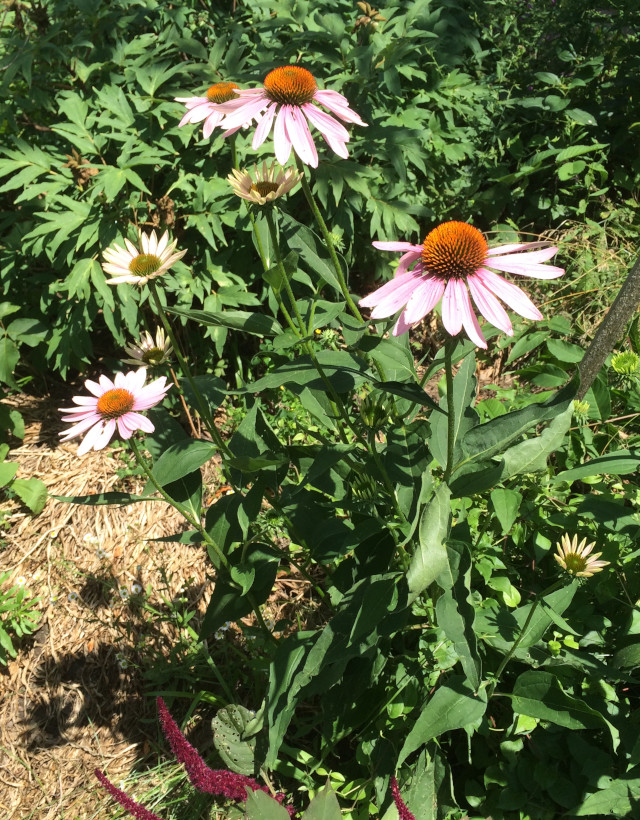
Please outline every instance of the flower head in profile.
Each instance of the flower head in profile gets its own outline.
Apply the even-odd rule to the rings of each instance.
[[[219,82],[211,86],[204,96],[183,97],[175,98],[176,101],[184,103],[187,109],[179,124],[178,128],[189,123],[197,123],[204,120],[203,135],[205,139],[210,137],[215,127],[219,125],[225,115],[231,108],[227,105],[230,101],[238,99],[238,85],[232,82]]]
[[[350,138],[348,131],[340,122],[317,106],[322,105],[344,122],[365,126],[364,122],[349,106],[347,99],[336,91],[319,89],[313,75],[305,68],[295,65],[287,65],[273,69],[266,75],[262,87],[236,91],[241,101],[232,101],[233,111],[227,114],[221,124],[229,133],[251,120],[259,117],[252,144],[254,150],[263,144],[273,128],[275,156],[282,167],[288,162],[292,148],[302,162],[315,168],[318,164],[318,155],[309,125],[317,129],[334,152],[343,158],[349,157],[346,145]]]
[[[124,241],[126,249],[117,244],[103,251],[103,270],[113,277],[106,282],[111,285],[126,283],[142,286],[151,279],[161,276],[176,262],[183,257],[186,251],[175,252],[177,241],[169,242],[169,235],[166,231],[159,240],[154,230],[148,235],[140,231],[138,239],[138,248],[125,237]]]
[[[255,164],[253,176],[246,170],[240,171],[234,168],[227,178],[235,194],[253,204],[262,205],[272,202],[292,190],[299,182],[302,175],[294,169],[286,169],[281,168],[276,172],[277,163],[274,161],[269,167],[264,161],[260,170]]]
[[[102,375],[97,382],[88,379],[84,384],[91,396],[76,396],[72,399],[76,406],[72,408],[61,408],[63,422],[73,422],[70,428],[60,433],[61,441],[65,442],[86,433],[84,438],[77,451],[78,455],[83,455],[92,449],[96,451],[102,449],[109,443],[116,429],[121,438],[128,440],[138,428],[146,432],[153,432],[155,428],[151,421],[139,412],[150,408],[162,401],[171,385],[166,385],[166,378],[163,376],[145,386],[146,368],[126,373],[117,373],[113,381]]]
[[[171,342],[167,339],[164,328],[160,327],[156,329],[155,340],[148,331],[144,331],[138,344],[133,344],[125,347],[125,352],[133,358],[123,359],[123,363],[129,364],[140,367],[149,367],[158,366],[168,361],[172,352]]]
[[[611,563],[600,559],[601,552],[593,553],[595,541],[587,545],[585,537],[578,545],[578,538],[575,534],[572,539],[565,533],[556,547],[555,559],[562,568],[571,575],[578,577],[590,577]]]
[[[562,268],[542,264],[555,256],[558,247],[544,247],[546,243],[520,243],[503,245],[490,249],[482,233],[467,223],[452,221],[440,225],[431,231],[420,246],[405,242],[373,242],[374,247],[382,250],[403,252],[394,279],[359,301],[361,306],[372,308],[371,319],[387,318],[402,309],[392,332],[395,336],[403,334],[420,321],[442,300],[442,322],[447,332],[455,337],[463,328],[474,343],[483,348],[487,346],[472,305],[472,300],[479,312],[490,322],[508,335],[513,335],[512,324],[500,301],[525,318],[539,320],[543,316],[523,290],[488,268],[540,279],[554,279],[565,273]]]

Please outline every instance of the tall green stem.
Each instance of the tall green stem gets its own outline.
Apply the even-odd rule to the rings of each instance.
[[[154,280],[149,280],[148,285],[157,313],[170,340],[177,359],[194,395],[199,413],[212,439],[219,449],[227,455],[231,455],[228,447],[221,437],[204,399],[196,385],[185,358],[182,354],[179,344],[165,313]]]
[[[455,344],[453,338],[447,335],[445,346],[445,366],[446,388],[447,414],[447,461],[443,479],[447,483],[451,476],[453,468],[455,433],[455,406],[453,392],[453,374],[452,351]]]
[[[176,509],[194,529],[198,531],[207,545],[211,547],[218,557],[222,566],[228,567],[228,562],[226,556],[222,553],[217,544],[211,537],[199,520],[192,516],[188,510],[181,504],[173,499],[158,482],[152,472],[147,465],[134,438],[129,438],[129,444],[138,464],[141,468],[151,483],[164,500]]]
[[[301,184],[305,196],[326,243],[336,274],[343,295],[350,310],[353,315],[361,323],[365,323],[349,292],[345,277],[336,252],[334,242],[311,191],[310,187],[305,175],[305,167],[299,158],[296,158],[297,162],[297,166],[302,175]]]

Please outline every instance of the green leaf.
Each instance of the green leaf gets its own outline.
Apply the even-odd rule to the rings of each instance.
[[[0,487],[3,487],[11,482],[19,469],[19,464],[17,463],[4,461],[0,463]]]
[[[65,496],[53,495],[52,497],[60,501],[90,506],[109,505],[114,505],[123,506],[132,503],[159,499],[146,495],[136,495],[128,493],[115,491],[104,493],[81,496]]]
[[[245,736],[247,728],[255,719],[255,714],[242,705],[231,704],[218,710],[211,723],[214,745],[226,767],[232,771],[247,776],[253,776],[255,769],[254,751],[256,740]]]
[[[536,671],[528,671],[521,674],[516,681],[512,694],[505,692],[506,696],[511,698],[512,706],[515,713],[551,722],[569,729],[597,729],[608,728],[615,747],[618,733],[601,713],[589,706],[583,701],[564,692],[556,676],[548,672]]]
[[[27,479],[16,479],[10,487],[18,496],[25,505],[30,509],[33,514],[39,514],[43,509],[45,505],[48,493],[46,485],[40,480],[36,478],[31,478]],[[4,465],[0,464],[0,468]]]
[[[483,689],[476,695],[462,677],[450,676],[428,701],[426,706],[415,721],[399,753],[397,764],[398,769],[408,756],[432,739],[440,737],[448,732],[475,724],[484,714],[487,708],[486,693]]]
[[[341,820],[342,814],[336,795],[328,782],[315,796],[302,816],[302,820]]]
[[[560,340],[554,339],[547,339],[546,346],[550,354],[559,361],[572,364],[580,362],[584,355],[584,348],[574,344]]]
[[[453,435],[454,439],[453,464],[459,462],[463,455],[460,445],[463,436],[478,425],[479,419],[477,414],[472,405],[476,394],[476,380],[475,376],[476,364],[474,355],[468,355],[463,360],[453,381],[454,422]],[[444,470],[447,466],[448,418],[445,414],[431,418],[432,433],[430,440],[431,450]],[[444,396],[439,404],[443,408],[447,408],[447,400]]]
[[[547,458],[553,453],[560,449],[571,423],[573,412],[573,407],[571,403],[567,408],[553,419],[551,423],[540,435],[530,438],[511,447],[504,452],[502,460],[503,466],[501,481],[516,475],[544,471],[547,467]]]
[[[6,334],[0,338],[0,381],[12,387],[18,387],[12,375],[20,357],[18,347]]]
[[[568,385],[556,393],[544,404],[533,404],[475,427],[466,433],[462,441],[462,448],[466,455],[462,464],[477,460],[485,460],[502,452],[516,439],[533,426],[555,417],[566,410],[576,393],[579,385],[579,380],[577,375]]]
[[[444,590],[442,595],[437,599],[436,608],[437,624],[452,643],[454,650],[459,658],[469,684],[474,692],[478,691],[481,681],[482,663],[478,652],[476,636],[474,631],[475,611],[471,601],[471,558],[466,545],[454,542],[447,546],[449,572],[445,571],[438,577],[437,582]]]
[[[629,818],[634,817],[640,800],[640,766],[636,766],[621,777],[610,782],[606,788],[587,796],[580,805],[566,814],[571,817],[586,816]]]
[[[640,456],[627,450],[621,450],[616,452],[591,460],[577,467],[557,473],[552,480],[556,482],[570,482],[596,475],[624,475],[636,472],[640,466]]]
[[[571,177],[579,175],[586,168],[586,162],[583,160],[574,160],[574,161],[566,163],[560,166],[557,173],[560,180],[565,181],[571,178]]]
[[[449,534],[451,522],[450,491],[446,484],[441,484],[429,504],[424,508],[419,527],[419,547],[412,557],[407,576],[407,581],[409,588],[409,601],[411,602],[438,577],[448,565],[446,542]]]
[[[617,668],[632,668],[634,669],[640,667],[640,641],[626,646],[617,651],[614,655],[612,659],[613,666]]]
[[[522,494],[514,490],[498,488],[491,492],[491,501],[497,518],[502,528],[502,535],[506,535],[510,530],[517,517],[522,500]]]
[[[153,466],[153,475],[158,484],[163,487],[197,470],[218,452],[218,448],[209,441],[188,439],[175,443],[162,453]],[[145,488],[145,492],[152,492],[153,486],[150,481]]]
[[[224,327],[242,331],[253,335],[264,336],[276,336],[284,331],[276,319],[260,313],[246,311],[232,310],[213,312],[172,307],[165,307],[168,312],[208,326]]]
[[[298,222],[288,214],[282,213],[280,218],[282,231],[285,237],[287,246],[290,250],[296,251],[312,273],[322,278],[338,293],[342,293],[338,279],[331,263],[321,258],[318,253],[318,245],[323,246],[324,242],[307,227]]]
[[[267,389],[276,389],[283,385],[292,389],[296,387],[307,386],[322,390],[327,388],[324,381],[320,376],[317,368],[310,356],[300,356],[295,359],[281,364],[267,375],[237,391],[228,391],[234,393],[255,393]],[[316,360],[322,368],[326,377],[339,393],[346,392],[371,377],[366,365],[359,357],[346,351],[321,350],[316,355]]]
[[[250,791],[244,807],[246,820],[290,820],[287,810],[282,806],[271,796],[260,790]]]

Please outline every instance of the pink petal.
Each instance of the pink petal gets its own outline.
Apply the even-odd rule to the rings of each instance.
[[[564,274],[564,269],[554,266],[541,264],[538,259],[549,259],[548,251],[557,249],[546,249],[544,250],[525,254],[521,254],[510,256],[497,256],[486,260],[487,265],[498,270],[541,279],[554,279]]]
[[[513,310],[523,317],[535,320],[541,320],[543,317],[539,310],[524,292],[520,288],[504,279],[500,276],[486,269],[481,269],[475,273],[484,286],[492,292]]]
[[[277,109],[277,104],[274,102],[269,105],[257,126],[254,135],[252,143],[252,148],[255,150],[261,146],[268,136],[271,130],[273,119]]]
[[[282,106],[276,115],[274,129],[274,149],[276,158],[280,165],[284,166],[288,160],[291,152],[291,142],[286,130],[286,117],[285,110],[286,106]]]
[[[487,344],[483,335],[472,306],[469,292],[465,284],[462,280],[456,280],[456,285],[458,292],[459,300],[458,300],[462,315],[462,321],[466,332],[470,339],[478,346],[482,348],[487,348]]]
[[[392,331],[392,336],[398,336],[402,335],[407,332],[411,329],[412,325],[407,323],[405,316],[406,311],[403,310],[400,314]]]
[[[262,91],[261,95],[244,101],[227,114],[222,122],[222,127],[226,129],[241,127],[245,123],[250,121],[266,107],[270,101]]]
[[[425,277],[422,281],[416,288],[409,299],[404,314],[403,321],[410,325],[412,325],[424,318],[435,306],[441,300],[445,287],[445,282],[441,279],[434,277]]]
[[[296,106],[286,105],[283,107],[284,111],[285,127],[293,148],[296,153],[304,163],[313,167],[317,167],[318,163],[318,158],[314,143],[310,133],[306,119],[298,110]]]
[[[188,123],[196,123],[201,121],[211,114],[216,112],[214,106],[207,100],[206,102],[196,105],[186,112],[179,124],[179,127]]]
[[[417,258],[422,255],[423,245],[416,245],[406,242],[398,242],[394,241],[390,242],[384,241],[375,241],[371,244],[379,250],[390,251],[402,251],[415,253]]]
[[[364,307],[373,307],[372,318],[385,318],[395,313],[399,308],[404,306],[420,282],[422,277],[415,277],[412,272],[391,280],[366,297],[360,300],[359,304]]]
[[[96,414],[80,421],[68,429],[60,433],[61,441],[67,441],[80,435],[96,424],[100,424],[102,419]]]
[[[348,159],[349,153],[345,143],[339,140],[328,134],[324,134],[323,137],[324,139],[335,154],[344,159]]]
[[[401,256],[397,267],[394,274],[396,277],[403,274],[408,270],[409,266],[415,264],[416,259],[420,259],[420,255],[418,255],[413,251],[409,251]],[[414,274],[415,273],[425,274],[420,260],[418,262],[413,269]]]
[[[505,310],[495,297],[475,274],[467,277],[467,284],[474,300],[481,314],[490,322],[495,326],[504,331],[507,335],[512,336],[513,332],[512,324]]]
[[[344,121],[354,123],[366,127],[367,124],[363,122],[359,116],[349,106],[347,99],[342,95],[337,92],[330,90],[317,90],[314,95],[314,99],[326,107]]]
[[[300,107],[307,118],[320,132],[325,138],[329,135],[342,142],[347,142],[350,138],[348,131],[335,119],[318,108],[311,103],[306,103]]]
[[[462,309],[459,303],[460,297],[456,285],[457,279],[451,279],[447,282],[442,301],[442,319],[444,327],[451,336],[457,335],[462,328]]]
[[[209,115],[206,119],[203,128],[203,138],[208,139],[211,135],[216,127],[222,120],[224,115],[221,112],[215,111]]]

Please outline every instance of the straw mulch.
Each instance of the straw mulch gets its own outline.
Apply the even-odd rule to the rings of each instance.
[[[152,698],[144,698],[141,677],[136,670],[136,642],[147,652],[162,652],[175,636],[173,625],[152,618],[139,603],[145,598],[159,609],[178,596],[187,597],[192,608],[204,611],[211,590],[206,553],[201,547],[149,541],[184,529],[180,517],[163,502],[146,502],[124,507],[74,505],[49,498],[42,514],[34,517],[12,500],[1,503],[6,516],[0,536],[0,570],[12,571],[11,584],[24,577],[29,596],[39,596],[40,624],[33,636],[19,644],[18,657],[0,670],[0,816],[6,820],[57,820],[61,817],[91,818],[105,797],[91,775],[96,766],[106,770],[116,784],[149,749],[148,738],[156,735]],[[40,477],[52,495],[83,495],[114,490],[141,491],[142,481],[117,478],[118,453],[112,448],[78,458],[76,442],[58,445],[59,415],[52,403],[19,396],[17,401],[27,427],[24,441],[8,457],[20,463],[19,477]],[[128,597],[135,583],[145,590],[140,596]]]

